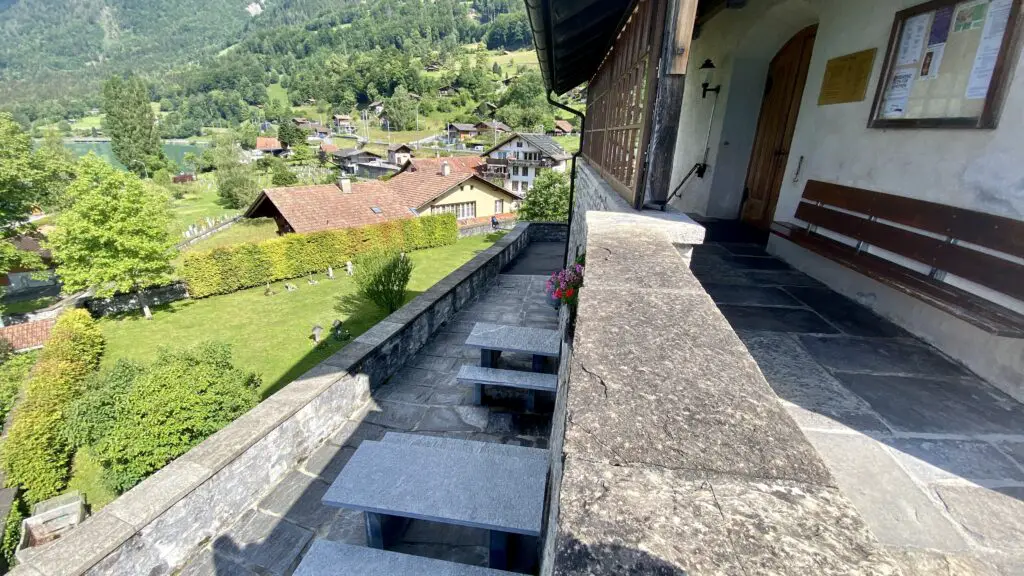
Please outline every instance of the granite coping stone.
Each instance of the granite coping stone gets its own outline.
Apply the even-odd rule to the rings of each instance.
[[[548,462],[534,457],[513,457],[384,442],[364,441],[323,497],[325,505],[405,517],[535,536],[540,536],[548,467]]]
[[[837,489],[783,480],[761,480],[650,467],[612,466],[569,456],[565,463],[560,500],[560,518],[556,540],[554,575],[585,574],[595,576],[627,574],[702,575],[770,574],[792,576],[864,575],[891,576],[899,574],[852,505]]]
[[[457,379],[461,382],[476,384],[507,386],[511,387],[545,391],[555,391],[557,387],[557,375],[553,374],[489,368],[477,366],[463,365],[458,372]]]
[[[682,254],[671,244],[663,231],[646,228],[635,229],[626,227],[617,227],[588,243],[586,267],[586,287],[623,287],[631,290],[653,288],[659,288],[698,292],[702,290],[700,283],[688,270]],[[638,242],[643,242],[648,257],[641,260],[625,253]],[[589,218],[596,213],[587,213]]]
[[[424,446],[475,454],[480,453],[519,458],[528,458],[547,459],[550,454],[548,450],[493,442],[485,442],[436,436],[431,436],[393,432],[387,432],[381,442],[418,446]]]
[[[405,575],[428,576],[514,576],[514,573],[464,564],[340,543],[318,540],[313,544],[293,576],[322,576],[326,574],[334,574],[340,576],[400,576]]]
[[[627,212],[595,211],[586,212],[586,219],[588,230],[600,227],[602,234],[619,229],[623,229],[637,231],[642,229],[655,230],[661,233],[669,244],[698,245],[704,243],[706,229],[685,214],[680,213],[649,210]],[[590,243],[588,236],[588,248]]]
[[[472,332],[465,342],[467,347],[531,354],[549,357],[559,357],[561,336],[558,330],[543,329],[517,326],[501,325],[479,322],[474,325]]]
[[[625,299],[620,290],[584,288],[580,302],[572,363],[566,441],[575,455],[592,460],[623,465],[649,465],[742,475],[746,477],[781,478],[831,486],[833,481],[824,464],[780,403],[747,350],[707,295],[657,291],[640,291]]]
[[[54,542],[33,552],[28,561],[36,572],[45,576],[58,576],[83,573],[116,549],[124,541],[131,537],[136,531],[134,527],[104,510],[95,514],[74,530],[70,531]]]

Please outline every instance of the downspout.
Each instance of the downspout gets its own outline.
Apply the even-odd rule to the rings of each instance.
[[[578,150],[572,156],[572,168],[570,178],[569,205],[568,222],[570,236],[574,214],[575,204],[574,200],[577,171],[577,162],[578,156],[582,153],[586,131],[585,133],[585,129],[586,115],[553,99],[553,91],[549,91],[547,97],[548,102],[558,108],[572,114],[580,119],[580,142]],[[563,259],[563,265],[568,265],[569,246],[569,242],[567,237]]]

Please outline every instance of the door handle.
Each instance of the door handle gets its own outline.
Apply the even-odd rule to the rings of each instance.
[[[794,183],[798,183],[800,178],[805,157],[802,154],[799,159],[797,168],[794,175],[792,182]]]

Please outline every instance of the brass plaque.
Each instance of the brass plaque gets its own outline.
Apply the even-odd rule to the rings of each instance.
[[[866,97],[868,85],[875,57],[877,52],[877,47],[867,50],[831,59],[827,63],[818,101],[819,106],[863,101]]]

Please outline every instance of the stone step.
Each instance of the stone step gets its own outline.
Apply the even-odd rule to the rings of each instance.
[[[490,442],[484,442],[442,437],[394,432],[387,432],[381,442],[432,447],[447,450],[471,453],[480,453],[511,457],[533,457],[546,460],[549,454],[548,450],[542,449]]]
[[[482,452],[476,453],[392,442],[363,441],[321,501],[326,505],[363,511],[372,514],[424,520],[538,537],[541,530],[548,465],[548,460],[538,458],[530,452],[520,456]]]
[[[556,330],[515,326],[500,325],[480,322],[475,324],[471,333],[464,344],[469,347],[504,352],[522,353],[548,357],[558,357],[560,352],[560,333]]]
[[[491,368],[467,365],[463,365],[456,378],[459,382],[465,384],[475,384],[492,385],[543,391],[555,392],[557,388],[557,375],[543,373]]]
[[[517,576],[513,573],[494,569],[455,563],[434,559],[322,540],[316,540],[309,550],[293,576],[485,576]]]

